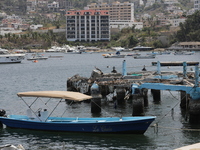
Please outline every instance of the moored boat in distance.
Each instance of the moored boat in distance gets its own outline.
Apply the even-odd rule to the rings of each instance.
[[[141,45],[135,47],[131,50],[135,50],[146,51],[150,51],[155,49],[152,47],[139,46]]]
[[[192,52],[188,51],[177,51],[173,53],[175,54],[173,55],[192,55],[196,53],[193,51]]]
[[[120,51],[117,51],[116,54],[110,54],[112,53],[107,54],[103,54],[104,58],[123,58],[127,55],[125,54],[121,54]]]
[[[127,56],[140,56],[142,54],[138,53],[128,53]]]
[[[111,47],[113,50],[118,51],[124,51],[126,49],[122,47]]]
[[[27,54],[24,53],[19,53],[21,54],[17,53],[9,53],[9,51],[5,49],[1,49],[0,47],[0,64],[9,63],[21,63],[21,61],[25,59],[25,55]]]
[[[146,55],[144,56],[133,56],[135,60],[136,59],[154,59],[155,57],[155,55]]]
[[[114,54],[108,54],[103,56],[105,57],[103,58],[123,58],[127,55],[122,54],[118,55]]]
[[[156,116],[149,116],[127,117],[111,117],[89,118],[81,118],[77,117],[73,118],[63,117],[64,113],[60,114],[60,117],[51,117],[56,108],[58,109],[59,104],[62,105],[67,101],[64,100],[70,100],[74,102],[79,102],[85,100],[92,99],[92,97],[78,92],[60,91],[33,91],[31,92],[22,92],[17,94],[28,107],[27,115],[7,115],[5,111],[1,109],[0,118],[0,123],[6,125],[6,127],[17,128],[30,129],[34,130],[51,131],[81,132],[104,133],[118,133],[139,134],[143,134],[147,130],[151,123],[155,120]],[[32,106],[39,101],[45,103],[46,108],[42,108],[36,109]],[[50,112],[48,112],[47,108],[53,110]],[[52,100],[56,105],[52,105]],[[31,102],[30,97],[34,98]],[[64,109],[63,112],[67,112]]]
[[[36,60],[45,60],[49,58],[47,56],[46,58],[43,54],[37,53],[34,54],[33,53],[31,58],[27,58],[27,60],[31,61]]]

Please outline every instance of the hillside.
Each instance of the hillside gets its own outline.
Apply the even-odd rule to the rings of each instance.
[[[9,14],[13,13],[17,15],[25,15],[26,13],[26,0],[1,0],[0,7],[0,11],[4,11],[8,14]],[[160,3],[156,3],[153,5],[148,7],[140,6],[138,5],[139,1],[140,0],[129,0],[128,2],[133,2],[135,5],[135,12],[136,14],[147,13],[154,14],[162,11],[165,6],[162,1]],[[98,0],[69,0],[67,1],[71,2],[72,8],[77,9],[84,9],[88,4],[93,3],[97,3],[100,1]],[[174,4],[181,7],[182,9],[187,10],[191,9],[194,5],[194,2],[190,0],[178,0],[180,4]],[[106,3],[113,2],[110,0],[102,0],[102,2],[108,2]],[[120,2],[126,2],[128,1],[126,0],[117,0]],[[144,0],[144,4],[146,4],[147,0]],[[49,2],[52,2],[52,0],[49,0]]]
[[[73,42],[67,42],[65,38],[65,33],[61,34],[54,34],[50,32],[45,34],[39,33],[35,33],[28,30],[22,36],[14,35],[9,34],[5,37],[0,36],[1,40],[0,45],[6,48],[22,48],[26,47],[28,49],[33,45],[39,45],[38,49],[39,48],[46,48],[51,47],[54,42],[61,45],[65,44],[74,45],[97,46],[100,47],[109,48],[115,46],[120,46],[129,48],[133,47],[137,45],[150,46],[157,48],[158,47],[166,47],[170,46],[173,42],[178,41],[182,41],[179,39],[183,39],[182,31],[178,33],[178,38],[175,33],[172,38],[171,33],[167,35],[166,39],[168,39],[168,41],[164,43],[159,38],[163,32],[169,31],[168,26],[160,27],[154,25],[155,21],[150,20],[149,26],[144,26],[143,30],[137,30],[133,28],[135,27],[126,28],[115,34],[111,35],[111,42],[87,42],[83,43]],[[30,17],[26,12],[26,0],[1,0],[0,7],[0,12],[4,11],[11,16],[11,13],[21,16],[24,16],[28,18],[32,24],[43,24],[45,28],[49,29],[53,26],[57,28],[65,27],[66,19],[64,14],[60,15],[61,14],[56,13],[56,18],[53,20],[48,19],[45,15],[46,12],[41,10]],[[167,6],[162,3],[155,3],[154,5],[147,7],[142,6],[138,8],[138,0],[129,0],[135,3],[135,16],[140,16],[147,13],[153,16],[159,13],[167,14],[164,11]],[[82,9],[86,6],[91,3],[97,2],[100,0],[68,0],[72,2],[74,9]],[[193,7],[193,3],[189,0],[179,0],[180,4],[175,4],[178,6],[187,10]],[[199,31],[192,34],[188,32],[188,37],[195,37],[191,39],[193,40],[198,35]],[[124,2],[128,0],[118,0],[121,2]],[[55,14],[54,12],[48,12],[48,13]],[[144,0],[145,4],[147,2]],[[103,1],[106,2],[106,0]]]

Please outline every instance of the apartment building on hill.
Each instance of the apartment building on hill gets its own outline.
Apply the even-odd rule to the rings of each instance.
[[[127,2],[121,3],[117,1],[110,4],[105,3],[101,3],[97,4],[98,3],[91,3],[89,6],[88,4],[86,9],[99,10],[105,10],[109,11],[110,17],[110,27],[113,28],[119,28],[121,29],[125,27],[132,27],[133,25],[137,26],[134,28],[139,29],[143,28],[143,23],[141,22],[135,22],[134,15],[134,3],[131,3]]]
[[[195,11],[198,10],[200,10],[200,0],[194,0],[194,7]]]
[[[101,40],[108,41],[110,40],[110,36],[109,19],[109,12],[104,10],[76,10],[78,11],[73,10],[71,11],[67,11],[66,16],[66,37],[67,41],[97,41]]]

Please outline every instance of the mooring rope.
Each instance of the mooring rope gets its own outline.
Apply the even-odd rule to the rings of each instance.
[[[160,126],[156,123],[153,125],[150,126],[153,127],[154,127],[154,131],[157,133],[158,132],[158,128],[168,129],[173,130],[177,130],[186,131],[190,131],[197,132],[198,131],[199,133],[200,129],[190,129],[184,128],[186,129],[182,128],[176,128],[172,127]]]
[[[171,107],[173,108],[169,111],[162,117],[158,120],[156,122],[154,125],[151,126],[154,127],[154,132],[158,133],[156,132],[158,132],[158,128],[162,128],[169,129],[178,130],[193,131],[198,131],[199,133],[200,129],[189,129],[175,128],[171,127],[159,126],[158,125],[159,122],[172,111],[174,110],[174,109],[180,102],[181,101],[186,97],[187,97],[187,94],[184,95],[186,96],[182,97],[182,98],[179,102],[174,105],[174,107]],[[196,87],[193,87],[189,92],[194,88]],[[176,97],[172,95],[174,98]],[[170,94],[172,94],[171,91]]]
[[[94,102],[96,101],[91,101],[94,103],[101,109],[109,116],[110,113],[109,113],[104,109],[96,103]],[[111,114],[111,117],[115,115]]]
[[[168,90],[170,94],[174,99],[179,100],[179,99],[174,96],[171,92],[172,91]]]

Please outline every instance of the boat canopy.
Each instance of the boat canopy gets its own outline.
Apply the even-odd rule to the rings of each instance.
[[[89,96],[82,93],[77,92],[65,91],[32,91],[28,92],[21,92],[16,94],[20,97],[41,97],[52,98],[56,98],[67,99],[77,101],[81,101],[89,99],[93,98],[91,97],[93,96]]]

